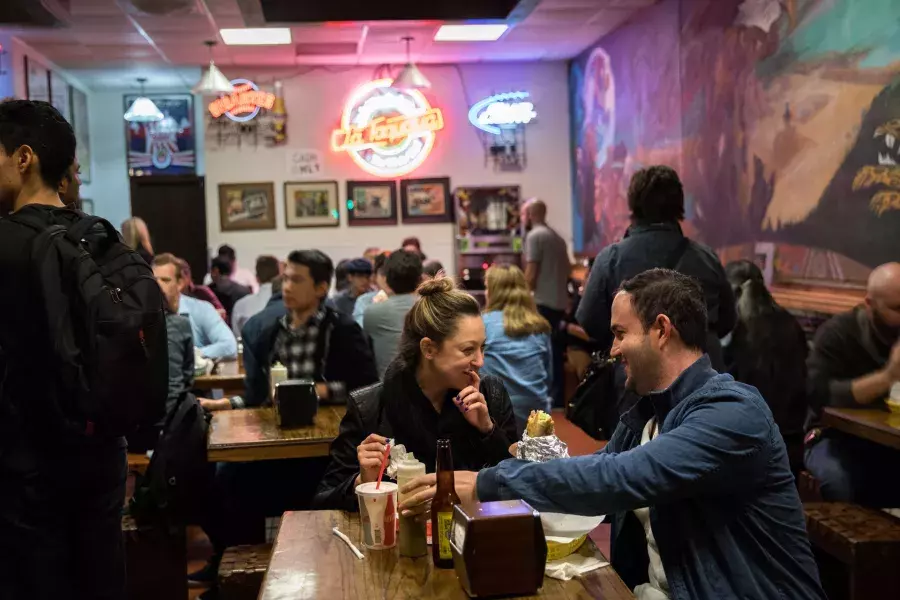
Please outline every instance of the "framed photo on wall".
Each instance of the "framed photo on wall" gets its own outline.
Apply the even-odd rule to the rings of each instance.
[[[77,88],[72,87],[70,95],[71,108],[70,112],[72,116],[71,123],[74,129],[76,140],[76,154],[81,170],[81,179],[83,183],[91,183],[91,161],[89,127],[88,107],[86,94]]]
[[[436,223],[453,222],[453,204],[450,192],[450,178],[410,179],[400,181],[402,214],[404,223]]]
[[[219,194],[220,222],[222,231],[268,230],[276,228],[276,217],[274,191],[274,185],[271,181],[260,183],[238,183],[222,184],[218,186]]]
[[[52,70],[50,73],[50,92],[51,103],[70,124],[72,124],[71,106],[70,99],[71,88],[63,77]]]
[[[28,100],[33,100],[51,102],[49,81],[50,75],[48,70],[36,61],[30,60],[28,56],[24,56],[24,63],[26,78],[26,96]]]
[[[284,194],[286,227],[291,228],[318,227],[335,227],[340,225],[340,213],[338,203],[338,181],[313,181],[311,182],[284,182]]]
[[[348,209],[348,225],[355,226],[395,225],[398,223],[397,207],[397,189],[394,181],[347,181]]]
[[[194,175],[196,166],[195,133],[193,123],[193,96],[189,94],[146,94],[165,116],[160,122],[148,123],[126,122],[126,141],[129,176],[168,175]],[[124,95],[123,111],[129,108],[139,94]]]

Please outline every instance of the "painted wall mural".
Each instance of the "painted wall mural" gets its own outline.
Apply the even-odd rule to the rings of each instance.
[[[628,225],[627,186],[632,173],[645,165],[664,163],[677,168],[685,184],[687,200],[686,232],[721,251],[724,260],[753,254],[758,242],[775,242],[776,278],[862,281],[872,266],[900,258],[900,2],[889,0],[666,0],[646,10],[574,61],[570,73],[574,150],[574,228],[576,250],[592,254],[621,237]]]

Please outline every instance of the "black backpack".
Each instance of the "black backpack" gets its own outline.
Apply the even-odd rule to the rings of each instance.
[[[26,211],[14,214],[10,219],[38,231],[30,250],[32,270],[44,309],[52,372],[57,374],[56,381],[49,387],[48,422],[76,435],[122,436],[133,432],[137,426],[158,421],[164,414],[168,382],[167,339],[163,295],[147,263],[123,242],[111,223],[100,218],[83,216],[65,225],[54,222],[48,223],[35,213]]]
[[[163,524],[168,525],[184,525],[198,523],[209,510],[215,465],[207,462],[207,435],[211,414],[203,409],[193,394],[185,392],[167,417],[162,433],[153,452],[146,472],[137,485],[129,506],[129,512],[139,525]]]

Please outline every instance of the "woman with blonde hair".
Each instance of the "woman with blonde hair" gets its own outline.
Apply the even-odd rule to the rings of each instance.
[[[524,430],[528,416],[532,410],[550,411],[551,403],[550,395],[551,351],[550,335],[551,327],[548,321],[539,314],[535,301],[529,290],[524,274],[519,267],[512,265],[496,265],[487,270],[486,287],[487,304],[483,317],[486,334],[485,358],[483,371],[499,378],[505,382],[509,391],[519,434]]]
[[[121,228],[122,235],[126,244],[140,255],[148,264],[152,263],[154,252],[150,237],[149,231],[145,221],[138,217],[132,217],[123,222]]]
[[[417,289],[418,298],[406,316],[397,356],[386,370],[383,383],[351,392],[338,438],[332,444],[330,465],[320,484],[314,503],[317,508],[356,510],[355,486],[377,479],[387,439],[393,438],[426,465],[428,473],[435,469],[437,439],[451,440],[454,469],[476,471],[510,457],[509,447],[516,439],[516,424],[509,398],[502,381],[494,377],[480,377],[485,334],[479,306],[473,297],[457,288],[450,278],[439,277],[422,282]]]

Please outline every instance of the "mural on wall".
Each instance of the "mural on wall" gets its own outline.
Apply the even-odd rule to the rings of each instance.
[[[126,122],[126,140],[128,155],[129,176],[166,175],[185,175],[194,173],[196,166],[195,135],[193,124],[193,113],[192,96],[188,94],[147,94],[165,116],[162,121],[150,123]],[[124,104],[126,110],[133,103],[138,95],[125,95]]]
[[[686,186],[687,233],[720,250],[724,259],[753,255],[756,242],[775,242],[776,279],[793,278],[862,281],[871,267],[900,255],[900,95],[900,3],[889,0],[663,0],[574,60],[570,73],[574,150],[574,227],[576,250],[592,254],[621,237],[628,225],[627,186],[632,173],[645,165],[664,163],[677,168]]]

